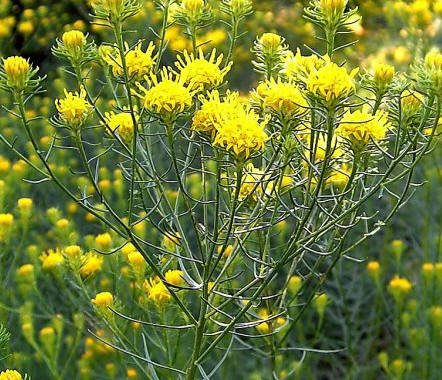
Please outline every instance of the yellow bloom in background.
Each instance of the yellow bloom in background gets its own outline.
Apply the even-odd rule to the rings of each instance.
[[[169,291],[163,282],[157,278],[151,279],[144,281],[144,287],[148,294],[148,298],[153,301],[160,306],[167,302],[171,299],[171,295]]]
[[[3,59],[3,69],[5,73],[8,85],[18,90],[22,90],[26,86],[31,70],[31,66],[27,60],[22,57],[18,56],[14,56]]]
[[[178,70],[178,74],[185,84],[190,86],[191,90],[205,90],[215,88],[222,84],[226,75],[231,70],[232,62],[228,63],[224,68],[220,68],[223,61],[223,53],[216,57],[216,49],[213,49],[208,59],[205,58],[202,49],[199,49],[198,56],[194,57],[193,53],[188,53],[186,49],[182,56],[177,57],[178,61],[174,63]]]
[[[23,379],[21,374],[18,371],[14,370],[7,369],[7,370],[1,372],[0,375],[0,380],[21,380]]]
[[[264,150],[265,144],[268,138],[265,127],[270,119],[267,118],[259,122],[259,116],[247,106],[241,106],[234,115],[227,115],[221,122],[216,125],[217,133],[214,139],[213,144],[232,152],[236,155],[248,158],[252,153]]]
[[[107,125],[112,133],[115,133],[119,135],[123,141],[128,142],[132,140],[134,133],[134,124],[133,119],[131,113],[127,112],[121,112],[116,114],[113,112],[105,113],[105,118]]]
[[[28,211],[32,209],[33,205],[33,200],[30,198],[19,198],[17,202],[17,207],[21,210],[26,210]]]
[[[200,100],[202,104],[199,110],[196,111],[192,120],[192,129],[204,133],[210,133],[213,139],[218,126],[223,120],[225,118],[233,117],[239,107],[241,106],[239,100],[239,94],[235,92],[232,93],[228,92],[222,100],[218,90],[214,90],[208,93],[205,97],[200,96]]]
[[[389,283],[388,288],[389,291],[392,296],[398,301],[402,300],[404,296],[408,294],[411,290],[412,289],[412,285],[410,281],[408,279],[399,277],[397,274]]]
[[[34,266],[31,264],[24,264],[17,269],[17,276],[24,279],[33,279],[34,271]]]
[[[153,42],[150,42],[145,52],[143,51],[140,43],[130,50],[126,45],[125,57],[125,61],[129,78],[133,78],[140,79],[151,72],[155,65],[156,57],[154,54],[155,46]],[[114,76],[122,76],[124,73],[120,52],[115,48],[106,48],[106,50],[102,50],[102,56],[105,62],[112,68],[112,72]]]
[[[54,249],[49,249],[49,250],[45,252],[40,255],[40,259],[42,263],[42,268],[45,270],[54,270],[60,267],[64,264],[64,258],[61,251],[58,249],[52,250]]]
[[[80,273],[82,277],[85,277],[93,275],[102,270],[103,262],[104,261],[103,257],[96,254],[92,252],[88,252],[90,253],[86,254],[83,260],[83,265],[81,266]]]
[[[90,301],[95,304],[98,307],[103,309],[108,307],[109,306],[113,305],[114,301],[114,298],[111,292],[101,292],[97,294],[96,294],[95,298]]]
[[[183,276],[184,275],[183,271],[179,270],[168,270],[164,275],[166,282],[172,285],[178,286],[182,285],[184,281]]]
[[[349,73],[346,68],[339,66],[332,62],[328,62],[325,66],[311,72],[307,80],[307,89],[313,94],[325,100],[329,104],[338,101],[347,96],[355,89],[355,84],[354,79],[359,70],[358,68],[354,69]]]
[[[432,50],[426,55],[424,60],[425,64],[425,67],[430,70],[433,70],[438,71],[442,70],[442,55],[439,51],[435,50]]]
[[[64,90],[65,95],[65,99],[58,99],[54,102],[59,113],[60,118],[68,125],[72,127],[77,127],[81,126],[88,116],[92,108],[86,99],[86,90],[82,87],[79,92],[74,93]]]
[[[386,136],[391,124],[388,120],[388,114],[383,111],[377,111],[375,115],[362,111],[358,110],[352,113],[348,111],[342,118],[336,131],[337,135],[342,137],[351,141],[355,141],[362,144],[366,144],[371,140],[380,140],[386,137]]]
[[[336,188],[341,190],[345,188],[349,180],[351,173],[351,167],[350,169],[346,164],[342,165],[338,168],[333,170],[327,178],[325,182],[327,186],[332,186]]]
[[[111,248],[112,246],[112,238],[110,234],[106,232],[107,233],[100,234],[95,237],[95,243],[97,248],[101,250],[106,250]]]
[[[149,112],[157,114],[162,117],[169,119],[176,116],[192,106],[192,99],[194,94],[191,90],[190,86],[186,85],[184,79],[168,72],[165,67],[160,74],[160,82],[155,75],[151,75],[151,88],[147,89],[141,88],[144,93],[144,106]]]
[[[263,189],[261,182],[264,180],[262,170],[256,169],[252,163],[251,163],[246,166],[245,173],[243,177],[243,181],[241,184],[239,195],[239,200],[244,200],[248,198],[253,201],[256,202],[262,197]]]
[[[285,118],[290,118],[298,116],[304,113],[309,106],[305,98],[300,89],[297,88],[294,82],[284,82],[278,78],[278,82],[273,79],[264,83],[264,87],[260,91],[262,95],[263,105],[266,109],[270,109]]]

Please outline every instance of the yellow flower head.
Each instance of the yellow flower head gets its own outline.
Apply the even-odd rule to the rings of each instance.
[[[19,198],[17,202],[17,207],[21,210],[31,210],[33,206],[33,200],[30,198]]]
[[[72,127],[76,128],[82,125],[88,116],[92,107],[86,99],[86,93],[83,87],[82,87],[79,92],[74,93],[64,90],[65,95],[65,99],[57,99],[55,102],[56,107],[63,122]]]
[[[308,77],[312,71],[317,70],[324,66],[327,62],[331,62],[330,61],[328,56],[322,57],[316,56],[318,55],[303,56],[298,48],[295,56],[292,52],[288,52],[284,57],[283,62],[284,65],[283,72],[288,78],[293,79],[297,79],[305,81]]]
[[[68,53],[75,57],[79,57],[84,48],[86,44],[86,36],[81,31],[77,30],[66,31],[62,36],[62,42]]]
[[[14,218],[14,217],[12,214],[8,213],[3,213],[1,214],[0,215],[0,228],[9,227],[13,224]]]
[[[111,292],[101,292],[97,294],[96,294],[95,298],[91,300],[96,306],[102,309],[104,309],[110,306],[114,303],[114,298]]]
[[[402,111],[405,116],[411,116],[417,113],[422,107],[424,103],[424,96],[416,91],[410,90],[405,90],[401,95],[401,105]]]
[[[394,298],[398,300],[402,298],[411,291],[412,287],[412,285],[410,281],[405,278],[402,278],[396,275],[389,283],[388,288],[389,292],[393,295]]]
[[[204,56],[202,49],[199,49],[199,53],[196,58],[191,52],[190,56],[186,49],[182,56],[177,56],[178,60],[175,65],[179,71],[179,74],[185,84],[189,85],[192,90],[205,90],[217,87],[222,84],[227,73],[230,71],[232,63],[230,62],[226,67],[221,68],[223,57],[222,53],[216,59],[216,49],[213,49],[208,60]]]
[[[265,131],[265,127],[269,120],[267,118],[260,122],[257,114],[247,106],[241,105],[233,115],[227,115],[216,125],[217,133],[214,139],[214,144],[234,153],[238,156],[242,156],[248,158],[252,153],[263,150],[268,139],[268,135]]]
[[[143,256],[139,251],[135,250],[134,250],[127,255],[127,259],[130,264],[135,268],[139,268],[143,269],[146,264],[146,261]]]
[[[98,249],[104,250],[109,249],[111,248],[112,244],[112,238],[110,234],[106,232],[107,233],[100,234],[95,237],[95,243]]]
[[[243,180],[241,184],[239,195],[239,200],[243,200],[247,198],[255,202],[262,196],[263,191],[263,187],[261,183],[264,179],[263,171],[256,169],[252,163],[251,163],[246,166],[245,174]]]
[[[325,66],[311,72],[307,80],[307,89],[313,94],[323,99],[329,104],[339,100],[349,95],[355,88],[354,78],[358,72],[357,68],[348,73],[344,67],[341,67],[332,62],[328,62]]]
[[[61,251],[59,249],[55,249],[55,250],[50,249],[42,254],[39,259],[42,261],[42,268],[45,270],[53,270],[58,268],[62,266],[64,262],[64,258]]]
[[[31,70],[31,66],[28,61],[22,57],[18,56],[14,56],[3,59],[3,67],[6,77],[9,86],[16,88],[18,90],[24,89],[28,81]]]
[[[7,369],[7,370],[0,373],[0,380],[22,380],[22,376],[21,375],[18,371],[14,370]]]
[[[194,94],[191,90],[190,86],[186,85],[183,78],[175,76],[165,68],[161,73],[161,80],[159,81],[155,75],[151,75],[151,83],[152,87],[148,89],[141,88],[144,93],[144,106],[149,112],[154,113],[166,119],[169,119],[174,117],[181,113],[192,105],[192,98]]]
[[[347,4],[348,0],[320,0],[320,5],[323,10],[328,14],[329,13],[337,13],[339,14],[343,12]]]
[[[281,44],[283,41],[282,37],[277,34],[273,33],[264,33],[259,40],[259,41],[262,46],[263,52],[269,54],[271,54],[277,52],[281,46]]]
[[[167,302],[171,299],[171,295],[167,288],[163,282],[157,278],[151,279],[145,281],[144,286],[148,294],[148,298],[153,301],[158,305],[162,306],[161,305]]]
[[[237,112],[237,108],[241,106],[239,100],[239,93],[228,93],[222,100],[217,89],[211,92],[205,97],[199,97],[202,104],[200,109],[195,112],[192,122],[192,129],[198,131],[198,132],[209,133],[214,137],[218,125],[222,122],[223,118],[230,117]]]
[[[109,112],[105,114],[106,123],[112,133],[118,134],[122,140],[128,143],[132,140],[134,133],[134,124],[133,119],[131,113],[123,111],[119,113]]]
[[[428,53],[425,57],[425,67],[429,70],[438,71],[442,70],[442,55],[439,51],[433,50]]]
[[[334,169],[327,178],[325,183],[327,184],[325,185],[331,186],[338,189],[344,189],[349,181],[351,170],[346,164],[342,165],[337,169]]]
[[[126,45],[125,60],[129,79],[132,78],[140,79],[151,72],[154,67],[156,60],[156,56],[154,55],[155,45],[151,41],[146,50],[147,51],[142,51],[141,42],[132,49],[129,49]],[[114,76],[122,76],[124,72],[120,54],[117,49],[108,49],[102,49],[102,56],[105,62],[111,66]]]
[[[384,88],[389,85],[392,81],[395,73],[395,68],[392,66],[387,64],[379,63],[374,65],[373,69],[374,73],[374,80],[377,85],[382,88]]]
[[[182,285],[183,281],[183,271],[179,270],[169,270],[164,275],[166,282],[172,285],[178,286]]]
[[[34,273],[34,266],[31,264],[24,264],[17,269],[17,275],[22,278],[32,278],[32,277]]]
[[[383,111],[378,111],[375,115],[362,111],[358,110],[352,113],[348,112],[343,116],[337,129],[336,130],[336,134],[348,140],[363,144],[367,144],[371,140],[380,140],[386,137],[387,132],[391,124],[388,120],[388,115]]]
[[[276,81],[272,79],[269,81],[264,83],[265,87],[261,89],[263,104],[265,108],[275,112],[285,118],[291,118],[298,116],[306,111],[308,104],[302,93],[293,82],[284,82],[279,79]]]
[[[367,271],[370,276],[375,279],[376,279],[379,277],[380,271],[380,263],[377,261],[371,261],[367,263]]]
[[[80,272],[81,276],[86,277],[93,275],[100,271],[101,271],[103,264],[103,257],[91,252],[90,252],[84,257],[84,261],[82,266],[81,267]]]

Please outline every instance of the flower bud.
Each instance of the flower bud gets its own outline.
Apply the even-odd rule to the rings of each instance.
[[[252,1],[250,0],[231,0],[226,3],[230,6],[230,7],[232,14],[237,17],[239,16],[243,16],[251,12],[252,10]]]
[[[395,276],[390,282],[388,286],[388,289],[391,295],[392,295],[396,302],[400,303],[406,295],[410,292],[412,288],[412,284],[407,279],[399,277],[400,276]]]
[[[297,295],[302,285],[302,279],[301,277],[297,275],[294,275],[290,277],[288,284],[288,288],[289,292],[293,295]]]
[[[322,318],[325,312],[326,307],[328,302],[328,297],[326,293],[321,293],[323,294],[316,295],[314,299],[313,300],[313,305],[315,308],[320,317]]]
[[[376,282],[380,279],[379,278],[381,270],[380,265],[378,261],[369,261],[367,265],[367,271],[370,277]]]
[[[21,57],[17,56],[13,56],[7,58],[3,60],[3,67],[6,77],[8,85],[18,91],[22,90],[26,87],[31,71],[31,67],[28,61]]]
[[[52,326],[48,326],[43,328],[39,331],[39,336],[40,342],[44,348],[48,353],[52,353],[55,347],[56,335],[55,330]]]
[[[346,6],[347,6],[348,0],[320,0],[320,6],[325,15],[330,19],[338,16],[340,17],[344,11]]]
[[[374,67],[374,80],[376,84],[379,88],[384,89],[392,82],[395,73],[395,69],[392,65],[384,64],[380,63],[382,64],[376,64]]]
[[[277,52],[281,46],[282,40],[281,36],[278,35],[273,33],[264,33],[260,39],[260,43],[261,43],[264,54],[272,54]]]

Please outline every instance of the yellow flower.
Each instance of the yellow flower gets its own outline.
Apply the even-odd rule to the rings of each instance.
[[[262,46],[263,52],[265,53],[270,54],[274,53],[278,51],[281,45],[282,41],[282,37],[277,34],[273,33],[264,33],[259,40],[259,41]]]
[[[80,273],[82,277],[85,277],[93,275],[98,272],[101,271],[103,263],[103,257],[98,255],[91,252],[90,252],[84,257],[84,261],[82,267],[81,265]]]
[[[82,251],[81,252],[81,248],[77,245],[70,245],[72,246],[68,246],[63,249],[63,253],[68,257],[72,257],[71,258],[80,256]]]
[[[156,303],[156,304],[161,305],[167,302],[171,299],[171,295],[164,283],[157,278],[153,279],[149,279],[144,282],[144,286],[148,293],[148,298]]]
[[[0,380],[22,380],[22,376],[21,375],[18,371],[14,370],[7,369],[6,371],[2,371],[0,374]]]
[[[95,243],[98,249],[103,250],[105,250],[111,248],[112,244],[112,238],[110,234],[108,233],[102,233],[104,234],[100,234],[95,237]]]
[[[202,104],[200,109],[195,112],[192,122],[192,129],[204,133],[210,133],[214,137],[218,125],[222,122],[223,118],[230,117],[236,113],[237,109],[240,105],[239,100],[239,94],[235,92],[233,93],[228,92],[222,100],[217,89],[208,93],[206,97],[199,96]]]
[[[191,90],[205,90],[217,87],[223,83],[224,78],[231,68],[232,62],[228,63],[226,67],[222,68],[220,67],[223,60],[223,56],[221,53],[216,59],[216,49],[213,49],[208,60],[204,56],[202,49],[199,49],[199,53],[196,58],[191,52],[190,56],[186,49],[182,56],[177,56],[178,60],[175,65],[179,71],[179,75],[185,84],[190,86]]]
[[[106,123],[112,133],[115,133],[119,135],[123,141],[128,142],[132,140],[134,133],[134,126],[133,119],[131,113],[127,112],[121,112],[117,114],[113,112],[107,112],[105,116]]]
[[[386,137],[387,132],[391,124],[388,120],[388,115],[383,111],[378,111],[375,115],[362,111],[358,110],[352,113],[348,111],[341,120],[336,132],[337,135],[342,137],[351,141],[355,141],[362,144],[366,144],[371,140],[380,140]]]
[[[31,198],[19,198],[17,202],[17,207],[21,210],[31,210],[33,205],[33,202]]]
[[[30,278],[33,276],[34,272],[34,266],[31,264],[24,264],[17,269],[17,274],[19,277],[26,278]]]
[[[323,10],[328,14],[329,13],[336,14],[341,14],[344,10],[347,4],[348,0],[320,0],[320,5]]]
[[[60,250],[58,249],[54,249],[56,250],[49,249],[49,250],[45,252],[40,256],[40,260],[42,261],[42,268],[45,270],[53,270],[62,266],[64,262],[64,259],[62,254]]]
[[[229,151],[233,151],[237,156],[241,156],[248,158],[252,153],[263,150],[268,139],[268,135],[265,131],[265,127],[270,119],[267,118],[260,122],[257,114],[247,106],[241,105],[233,115],[224,115],[221,121],[216,125],[217,133],[214,139],[213,144]]]
[[[297,79],[301,80],[305,82],[312,71],[320,69],[322,67],[330,61],[328,56],[323,57],[323,58],[316,55],[304,56],[301,53],[299,48],[298,48],[295,56],[292,52],[288,52],[284,57],[283,62],[283,72],[288,78],[293,79]]]
[[[435,71],[439,71],[442,70],[442,54],[435,50],[433,50],[428,53],[425,57],[425,67],[429,70]]]
[[[78,59],[82,56],[86,42],[86,36],[81,31],[77,30],[66,31],[62,36],[62,41],[63,45],[66,50],[67,54],[74,59]]]
[[[395,68],[392,66],[387,64],[379,63],[373,66],[374,73],[374,80],[377,85],[382,88],[384,88],[389,85],[392,81],[395,73]]]
[[[166,282],[172,285],[178,286],[182,285],[183,281],[183,271],[179,270],[169,270],[164,275]]]
[[[336,188],[343,190],[347,184],[348,183],[351,171],[349,167],[346,165],[341,165],[340,168],[333,170],[326,180],[326,185],[335,187]]]
[[[95,298],[90,301],[95,304],[98,307],[103,309],[106,308],[114,303],[114,298],[111,292],[101,292],[97,294],[96,294]]]
[[[24,89],[27,83],[31,71],[31,67],[28,61],[22,57],[18,56],[14,56],[3,59],[3,68],[7,79],[8,85],[19,90]]]
[[[261,183],[264,179],[262,170],[256,169],[252,163],[251,163],[246,166],[245,174],[243,177],[243,181],[241,184],[239,195],[239,200],[243,200],[247,198],[255,202],[262,196],[263,191],[263,187]]]
[[[128,253],[127,258],[128,262],[135,268],[139,268],[141,269],[145,267],[146,262],[144,258],[140,252],[136,250],[135,250]]]
[[[65,99],[57,99],[55,102],[56,107],[63,122],[72,127],[76,128],[82,125],[88,116],[92,107],[86,99],[86,92],[82,86],[79,92],[74,93],[64,90],[65,95]]]
[[[367,271],[370,276],[371,277],[375,280],[377,280],[379,278],[381,267],[380,268],[380,263],[377,261],[369,261],[367,264]]]
[[[129,49],[126,45],[125,57],[125,61],[129,78],[141,79],[145,75],[149,74],[154,67],[156,58],[153,53],[155,49],[153,42],[151,42],[143,53],[140,43],[132,49]],[[124,72],[121,56],[117,49],[102,49],[103,58],[111,67],[114,76],[122,76]]]
[[[273,111],[285,118],[289,119],[298,116],[306,111],[308,104],[302,93],[293,82],[284,82],[279,79],[276,81],[272,79],[269,81],[264,83],[265,88],[261,88],[263,103],[264,107]]]
[[[189,86],[186,85],[183,78],[175,76],[164,68],[161,74],[161,82],[155,75],[151,75],[151,89],[140,88],[144,93],[144,106],[149,112],[154,113],[168,120],[176,116],[181,113],[192,105],[192,98],[194,94],[191,90]]]
[[[389,291],[393,296],[396,300],[400,300],[407,294],[411,291],[412,287],[412,285],[410,281],[405,278],[402,278],[396,275],[389,283],[388,288]]]
[[[401,95],[401,103],[402,113],[407,117],[412,116],[418,112],[421,108],[424,103],[424,96],[416,91],[409,90],[405,90]]]
[[[355,87],[354,78],[358,72],[357,68],[348,73],[344,67],[340,67],[333,62],[329,62],[324,66],[311,72],[307,81],[307,89],[313,94],[320,97],[330,104],[347,96],[353,91]]]
[[[294,275],[290,277],[288,284],[288,290],[294,295],[296,295],[299,291],[301,289],[302,283],[302,279],[301,277],[297,275]]]
[[[10,227],[13,223],[14,219],[14,217],[12,214],[8,213],[2,213],[4,214],[0,214],[0,228]]]

